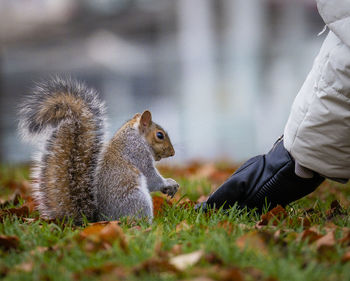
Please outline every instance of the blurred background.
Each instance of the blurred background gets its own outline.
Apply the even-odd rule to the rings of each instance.
[[[196,159],[227,159],[238,163],[256,154],[265,153],[282,133],[293,100],[304,80],[321,45],[325,35],[317,36],[324,26],[313,0],[84,0],[0,0],[0,163],[16,163],[30,160],[32,147],[21,142],[17,133],[16,108],[21,97],[29,92],[34,82],[44,79],[53,74],[68,75],[85,81],[90,86],[98,90],[108,106],[109,136],[137,112],[149,109],[153,112],[153,119],[167,130],[175,146],[176,156],[171,161],[180,162]]]

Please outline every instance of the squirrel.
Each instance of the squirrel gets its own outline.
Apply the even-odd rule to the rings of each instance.
[[[163,178],[155,167],[155,161],[173,156],[175,152],[169,137],[165,130],[153,121],[150,111],[146,110],[141,114],[137,114],[123,125],[115,134],[109,142],[105,142],[105,104],[99,99],[96,91],[73,79],[64,79],[57,77],[50,80],[36,85],[32,94],[26,96],[19,110],[19,129],[24,139],[36,142],[43,140],[42,149],[37,156],[31,176],[33,180],[33,197],[42,218],[55,219],[72,218],[75,224],[81,224],[85,217],[88,221],[111,220],[117,220],[125,216],[134,217],[138,219],[145,218],[151,222],[153,218],[153,209],[150,191],[160,191],[170,196],[174,196],[180,186],[175,180],[168,178]]]

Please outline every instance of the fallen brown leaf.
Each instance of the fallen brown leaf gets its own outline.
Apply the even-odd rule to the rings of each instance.
[[[306,217],[299,217],[295,219],[290,218],[290,217],[286,211],[282,206],[278,205],[278,206],[274,208],[265,214],[261,215],[261,220],[257,223],[255,227],[258,229],[260,229],[268,225],[272,226],[276,226],[280,224],[281,223],[287,227],[300,226],[304,227],[302,228],[307,228],[311,226],[310,218]]]
[[[85,280],[86,277],[97,276],[99,277],[99,280],[105,280],[104,277],[107,277],[106,280],[126,280],[129,274],[129,269],[116,264],[110,263],[103,264],[105,265],[94,267],[90,267],[86,268],[83,270],[74,274],[74,280]],[[113,277],[109,279],[108,278],[108,277]]]
[[[343,256],[341,259],[341,260],[343,263],[348,262],[350,261],[350,250],[348,250]]]
[[[175,228],[176,233],[183,231],[185,231],[190,230],[193,226],[194,225],[189,225],[187,221],[185,220],[183,221],[182,221],[178,224],[176,226],[176,230]]]
[[[15,193],[11,195],[9,199],[5,200],[0,200],[0,209],[3,209],[11,205],[15,205],[19,204],[21,199],[22,199],[21,195],[17,192],[15,192]]]
[[[340,227],[336,225],[333,222],[329,221],[327,222],[326,222],[325,226],[324,224],[323,231],[324,229],[327,233],[330,232],[334,231]],[[347,228],[343,228],[344,230]]]
[[[6,251],[10,250],[11,249],[17,249],[19,246],[19,238],[16,236],[14,236],[0,235],[0,248]]]
[[[306,240],[309,242],[307,243],[312,243],[321,238],[322,238],[322,235],[313,230],[307,229],[302,232],[300,238],[302,241]]]
[[[310,222],[309,218],[305,217],[300,217],[298,218],[297,219],[298,225],[303,227],[304,228],[309,228],[311,226],[311,222]],[[292,220],[291,223],[293,223]]]
[[[316,241],[316,249],[317,249],[319,253],[327,254],[329,252],[333,251],[335,246],[336,242],[334,234],[334,231],[332,231],[323,236],[317,240]]]
[[[170,249],[171,254],[176,255],[180,255],[182,252],[182,245],[180,244],[175,244],[171,249],[171,251]]]
[[[38,253],[40,254],[44,253],[49,250],[49,247],[37,246],[39,247],[37,247],[29,252],[31,253],[29,254],[34,255]]]
[[[167,205],[171,206],[172,205],[171,201],[164,198],[165,197],[158,196],[154,196],[152,197],[153,205],[153,212],[155,217],[162,215],[164,210],[164,207]]]
[[[255,231],[253,231],[247,233],[240,237],[236,240],[236,244],[241,251],[242,249],[242,251],[246,249],[261,252],[259,253],[267,254],[267,249],[266,244],[264,240],[261,236],[259,232]]]
[[[134,266],[133,272],[137,275],[141,274],[142,272],[153,273],[167,272],[178,273],[179,271],[174,265],[170,264],[168,260],[159,258],[160,257],[153,257],[143,262],[139,265],[135,267]]]
[[[263,280],[265,281],[263,277],[264,275],[264,273],[259,269],[255,267],[251,266],[241,269],[245,276],[248,275],[250,279],[248,280]]]
[[[35,222],[39,220],[39,218],[23,218],[23,221],[29,224]]]
[[[215,183],[219,183],[219,184],[227,180],[227,179],[234,173],[230,171],[230,172],[218,170],[214,170],[209,176],[209,180]]]
[[[324,245],[331,246],[335,245],[336,241],[335,240],[334,232],[332,231],[323,236],[316,241],[316,246],[319,247]]]
[[[85,241],[89,242],[85,245],[87,251],[92,251],[96,250],[100,248],[108,248],[112,245],[114,241],[118,241],[121,249],[126,253],[128,253],[128,246],[125,235],[123,231],[116,220],[115,222],[110,222],[106,224],[98,223],[100,224],[93,224],[87,227],[79,233],[78,238],[77,236],[78,241]]]
[[[210,252],[212,253],[205,254],[204,258],[208,263],[213,264],[220,265],[221,267],[224,263],[224,261],[214,252]]]
[[[32,261],[26,261],[20,264],[15,266],[15,269],[21,271],[25,272],[29,273],[27,272],[32,272],[32,271],[34,267],[34,262]]]
[[[225,269],[220,271],[219,276],[220,274],[220,280],[227,281],[243,281],[244,279],[242,272],[239,269],[235,268],[228,268],[230,269]]]
[[[216,227],[224,229],[228,234],[232,234],[233,230],[234,232],[235,226],[232,222],[228,221],[220,221],[217,225]]]
[[[169,252],[164,250],[163,247],[163,243],[161,241],[157,241],[155,244],[155,250],[154,248],[155,255],[162,259],[167,259],[169,255]]]
[[[275,226],[277,225],[283,220],[288,217],[288,215],[286,211],[282,206],[278,205],[278,206],[274,208],[270,211],[265,214],[261,215],[261,219],[256,225],[259,229],[259,227],[268,225],[270,223]]]
[[[10,271],[10,268],[4,265],[0,265],[0,279],[6,277]]]
[[[350,231],[348,231],[344,236],[344,237],[339,240],[339,243],[343,245],[344,246],[350,246]]]
[[[196,203],[188,199],[186,199],[182,201],[177,204],[177,206],[183,209],[189,209],[193,208],[196,204]]]
[[[32,197],[28,197],[27,196],[26,201],[22,206],[27,206],[29,210],[29,213],[31,213],[35,211],[36,209],[36,204],[33,198]]]
[[[198,277],[182,280],[185,281],[213,281],[215,280],[205,276],[199,276]]]
[[[126,253],[130,252],[129,251],[128,246],[125,235],[122,229],[118,224],[114,223],[110,223],[101,230],[100,235],[101,239],[105,242],[109,243],[111,245],[114,241],[118,240],[120,248]]]
[[[3,221],[4,217],[10,215],[14,215],[18,217],[19,218],[28,217],[30,213],[29,210],[28,206],[24,205],[22,206],[17,208],[13,208],[2,210],[0,212],[0,221]]]
[[[214,266],[198,267],[194,267],[189,271],[191,276],[195,276],[194,279],[185,279],[189,281],[196,280],[202,280],[204,281],[209,279],[209,280],[232,281],[241,281],[245,280],[244,275],[242,270],[236,267],[231,266],[231,267],[226,268],[220,265],[212,265]],[[261,280],[252,278],[250,279],[246,279],[249,280]]]
[[[339,215],[345,215],[346,213],[342,206],[340,204],[338,200],[335,200],[331,202],[331,209],[327,210],[326,213],[327,220],[330,220],[334,218]]]
[[[104,224],[95,224],[87,227],[82,231],[79,233],[79,237],[83,239],[86,239],[88,237],[97,236],[99,235],[101,231],[105,226]]]

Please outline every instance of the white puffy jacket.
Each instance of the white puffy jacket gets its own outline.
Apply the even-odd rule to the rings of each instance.
[[[316,0],[319,12],[330,31],[323,44],[319,53],[314,62],[312,69],[294,101],[289,118],[284,131],[284,143],[285,147],[300,165],[317,172],[327,177],[349,179],[350,175],[350,0]]]

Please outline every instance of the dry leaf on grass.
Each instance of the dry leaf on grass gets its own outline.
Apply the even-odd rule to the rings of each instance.
[[[256,231],[252,231],[240,237],[236,240],[236,244],[241,251],[242,249],[242,251],[246,249],[261,252],[259,253],[267,254],[267,247],[265,242],[260,233]]]
[[[17,249],[19,246],[19,238],[16,236],[14,236],[0,235],[0,248],[6,251],[10,250],[11,249]]]
[[[155,249],[154,247],[155,256],[156,254],[159,258],[163,259],[167,259],[169,255],[169,252],[164,250],[163,247],[163,243],[160,241],[159,241],[155,243]]]
[[[297,224],[298,225],[304,227],[302,228],[307,228],[311,226],[311,223],[308,217],[299,217],[295,219],[293,219],[289,216],[287,212],[282,206],[278,205],[278,206],[274,208],[265,214],[261,215],[261,219],[256,225],[256,229],[260,229],[268,225],[276,226],[282,223],[287,227],[290,227]]]
[[[118,241],[120,247],[125,253],[129,252],[127,243],[125,235],[123,231],[117,222],[110,222],[106,224],[94,224],[89,226],[79,233],[78,238],[79,241],[85,241],[90,242],[86,246],[86,250],[92,251],[96,250],[100,248],[107,248],[112,245],[114,241]]]
[[[311,225],[310,219],[306,217],[300,217],[298,218],[297,219],[298,225],[302,226],[304,228],[309,228]],[[291,224],[293,224],[293,221],[291,220],[288,222]]]
[[[3,278],[4,278],[9,274],[10,270],[10,268],[9,267],[2,264],[0,264],[0,279]]]
[[[316,241],[316,245],[318,249],[320,247],[323,246],[334,246],[336,242],[335,239],[334,232],[332,231],[323,236]]]
[[[170,253],[173,255],[180,255],[182,252],[182,245],[180,244],[176,244],[170,249]]]
[[[220,276],[221,276],[220,280],[227,281],[242,281],[244,280],[243,275],[239,269],[235,268],[230,268],[222,271],[221,272]]]
[[[25,222],[29,224],[35,222],[39,220],[39,218],[37,217],[35,218],[22,218],[23,222]]]
[[[217,167],[214,163],[210,163],[200,164],[197,163],[192,172],[191,174],[191,167],[188,169],[189,173],[188,177],[192,179],[201,179],[205,178],[209,180],[214,183],[221,183],[223,182],[233,174],[236,169],[236,167],[221,168]]]
[[[186,269],[191,266],[195,265],[203,256],[204,255],[204,251],[203,250],[199,250],[194,252],[177,256],[174,257],[169,260],[169,263],[174,266],[177,270],[182,271]]]
[[[59,246],[58,245],[55,245],[47,247],[42,246],[38,246],[34,249],[30,251],[30,255],[42,254],[46,252],[54,252],[58,250],[59,248]]]
[[[19,204],[21,199],[22,199],[21,195],[17,192],[16,192],[10,196],[7,200],[4,200],[0,199],[0,209],[3,209],[11,205],[17,205]]]
[[[283,220],[288,217],[288,215],[286,211],[282,206],[278,205],[278,206],[274,208],[270,211],[265,214],[261,215],[261,219],[256,225],[259,229],[259,227],[268,225],[270,223],[275,226],[277,225]]]
[[[342,257],[341,261],[344,262],[342,263],[349,262],[350,260],[350,250],[348,250]]]
[[[137,275],[141,274],[143,272],[151,273],[170,272],[175,273],[179,273],[179,271],[174,265],[170,264],[168,260],[157,257],[153,257],[143,262],[139,265],[135,267],[134,266],[133,272]]]
[[[31,259],[31,261],[26,261],[20,264],[15,266],[15,269],[19,271],[28,272],[26,273],[31,272],[32,272],[32,271],[34,267],[34,263]]]
[[[345,215],[346,213],[346,212],[340,204],[338,200],[335,200],[331,202],[331,209],[327,210],[326,213],[327,220],[330,220],[336,217],[337,216],[341,215]]]
[[[222,266],[224,263],[224,261],[214,252],[210,252],[212,253],[205,254],[204,258],[208,263]]]
[[[199,267],[195,267],[188,271],[191,276],[197,276],[193,278],[195,279],[185,279],[188,280],[202,280],[201,278],[210,278],[209,280],[231,281],[241,281],[245,280],[244,275],[242,270],[236,267],[231,266],[231,267],[226,268],[220,265],[215,265],[213,266]],[[259,279],[247,279],[250,280],[261,280]],[[203,280],[207,280],[208,279],[203,279]]]
[[[17,218],[28,217],[30,213],[28,206],[23,205],[23,206],[17,208],[13,208],[2,210],[0,212],[0,221],[3,221],[4,217],[9,215],[13,215],[19,217]]]
[[[119,225],[113,223],[109,223],[111,224],[108,224],[102,229],[100,233],[100,237],[105,241],[111,244],[117,239],[121,240],[121,241],[125,242],[125,245],[121,248],[125,248],[126,246],[125,236],[123,231]]]
[[[100,224],[95,224],[90,226],[89,226],[82,230],[79,234],[79,238],[85,239],[90,237],[98,237],[101,231],[106,225]]]
[[[329,221],[323,226],[323,230],[327,232],[326,233],[334,231],[339,228],[339,226],[334,224],[333,222]],[[348,229],[349,228],[343,227],[341,228],[344,230]]]
[[[228,221],[220,221],[217,225],[216,227],[221,228],[227,231],[228,234],[232,234],[233,230],[234,232],[235,226],[232,222]]]
[[[332,231],[323,236],[317,240],[315,241],[317,250],[321,253],[325,253],[329,251],[333,251],[336,243],[334,232],[335,231]]]
[[[164,211],[164,207],[167,205],[172,206],[172,202],[171,201],[164,198],[165,197],[158,196],[154,196],[152,197],[153,205],[153,212],[155,217],[162,215]]]
[[[196,204],[196,203],[187,198],[188,199],[183,200],[177,204],[177,207],[179,207],[183,209],[189,209],[193,208]]]
[[[198,276],[198,277],[187,279],[182,280],[184,281],[216,281],[213,279],[209,278],[205,276]]]
[[[178,224],[176,226],[176,233],[183,231],[187,231],[193,228],[193,225],[187,224],[189,223],[185,220],[183,221],[182,221]]]
[[[93,267],[91,267],[85,268],[85,269],[74,274],[74,280],[85,280],[87,276],[88,277],[97,276],[100,278],[97,280],[127,280],[128,275],[130,274],[130,270],[127,268],[111,263],[107,263],[101,266]],[[108,278],[108,277],[113,277],[109,279]]]
[[[2,184],[4,187],[15,191],[20,193],[20,195],[24,198],[29,195],[31,190],[30,183],[30,182],[25,180],[20,182],[12,179],[11,179]]]
[[[306,240],[309,242],[307,243],[312,243],[322,238],[322,235],[315,231],[310,229],[309,229],[302,231],[300,238],[302,241]]]
[[[348,232],[344,235],[344,237],[339,240],[339,243],[344,246],[350,246],[350,231],[346,231]]]

